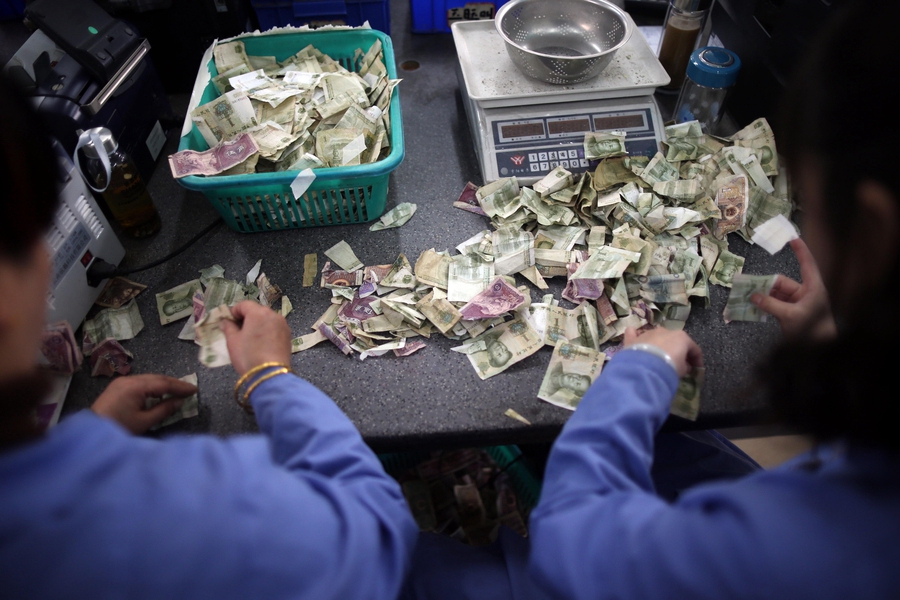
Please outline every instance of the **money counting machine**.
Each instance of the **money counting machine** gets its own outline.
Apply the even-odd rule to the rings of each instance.
[[[78,131],[100,126],[108,127],[125,150],[134,158],[142,176],[148,181],[165,140],[163,125],[172,116],[168,101],[148,55],[151,46],[132,26],[113,18],[90,0],[36,0],[27,5],[25,16],[38,29],[6,65],[7,74],[30,92],[37,110],[45,116],[52,133],[70,155],[74,152]]]
[[[93,286],[88,283],[87,271],[97,258],[117,265],[124,257],[125,251],[71,159],[59,143],[55,141],[54,146],[58,161],[60,184],[60,203],[46,237],[52,260],[52,271],[50,287],[47,299],[47,323],[67,320],[74,330],[78,327],[105,286],[105,280]]]

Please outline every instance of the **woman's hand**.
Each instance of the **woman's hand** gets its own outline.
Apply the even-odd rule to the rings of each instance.
[[[252,301],[244,301],[231,308],[235,321],[222,321],[222,328],[225,334],[229,353],[233,365],[238,374],[242,375],[253,367],[269,362],[290,365],[291,353],[291,332],[284,317],[270,309]]]
[[[780,274],[769,296],[755,294],[750,298],[754,304],[777,319],[786,338],[794,339],[806,333],[819,341],[834,338],[838,332],[831,310],[827,292],[815,259],[804,241],[796,239],[790,243],[800,265],[802,284]]]
[[[134,434],[144,433],[151,427],[159,423],[181,408],[184,398],[196,393],[198,387],[178,379],[161,375],[134,375],[114,379],[95,401],[91,408],[97,414],[114,420]],[[171,398],[166,399],[150,409],[145,408],[146,398],[159,398],[171,393]]]
[[[624,339],[624,347],[627,348],[636,343],[646,343],[660,348],[670,356],[675,364],[679,377],[683,377],[696,368],[703,366],[703,357],[701,348],[690,336],[683,331],[673,331],[660,327],[639,334],[635,328],[630,327],[625,330]]]

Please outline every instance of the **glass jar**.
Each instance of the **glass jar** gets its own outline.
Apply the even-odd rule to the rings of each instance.
[[[704,133],[714,133],[724,113],[724,103],[729,90],[735,84],[741,65],[739,57],[731,51],[724,48],[707,46],[699,49],[692,54],[686,70],[686,78],[675,106],[674,121],[678,123],[694,120],[699,121]]]
[[[159,231],[161,227],[161,220],[154,204],[132,158],[120,147],[109,129],[102,127],[97,127],[81,133],[74,154],[75,162],[90,188],[101,195],[113,216],[128,236],[137,238],[149,236]],[[86,160],[83,167],[80,161],[79,150],[83,150]]]
[[[681,87],[689,59],[696,46],[707,19],[712,0],[670,0],[658,51],[658,58],[665,69],[671,80],[669,84],[660,88],[664,90],[677,91]]]

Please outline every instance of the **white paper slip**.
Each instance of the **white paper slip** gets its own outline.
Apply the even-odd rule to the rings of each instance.
[[[793,224],[783,215],[779,214],[756,228],[751,240],[762,247],[768,252],[773,255],[779,251],[790,241],[799,237]]]
[[[317,177],[311,168],[307,168],[300,172],[292,182],[290,186],[295,199],[300,199]]]

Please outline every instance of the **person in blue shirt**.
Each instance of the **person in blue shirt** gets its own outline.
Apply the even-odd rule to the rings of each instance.
[[[226,598],[394,599],[406,573],[417,530],[398,484],[388,476],[346,416],[318,388],[276,366],[257,368],[270,363],[290,364],[290,330],[281,315],[250,301],[236,305],[226,332],[229,351],[237,374],[251,374],[245,385],[263,435],[221,439],[200,435],[159,440],[136,436],[174,412],[195,387],[163,375],[139,375],[115,379],[91,408],[68,418],[44,435],[37,432],[31,414],[48,386],[35,365],[44,322],[51,261],[42,240],[56,208],[55,160],[39,120],[0,74],[0,292],[0,598]],[[171,398],[146,411],[145,398],[173,394]]]
[[[803,239],[791,243],[801,269],[801,283],[782,276],[770,296],[754,296],[752,301],[779,320],[785,339],[760,366],[757,375],[782,421],[811,434],[817,442],[814,450],[772,471],[755,470],[738,478],[742,456],[720,440],[718,453],[695,452],[691,457],[728,466],[726,481],[710,481],[716,469],[686,468],[681,474],[691,485],[675,486],[662,498],[655,475],[661,461],[677,472],[675,461],[654,445],[681,377],[702,360],[702,352],[686,333],[655,329],[638,336],[632,329],[625,334],[625,350],[613,357],[562,430],[549,455],[540,499],[530,518],[530,544],[514,543],[507,532],[493,548],[475,550],[429,538],[420,543],[405,593],[408,598],[576,599],[737,598],[900,598],[900,440],[896,388],[891,377],[900,362],[900,324],[893,312],[900,294],[900,182],[896,96],[885,88],[900,75],[896,60],[899,3],[852,2],[824,30],[799,69],[778,132],[802,211]]]

